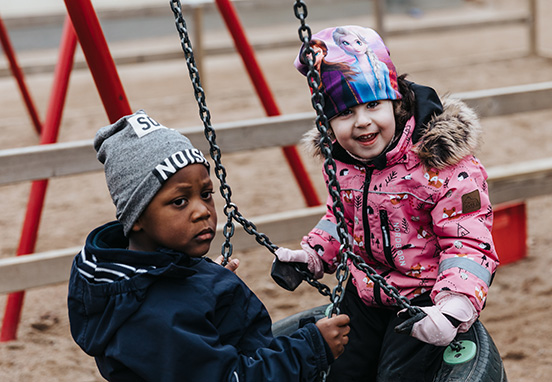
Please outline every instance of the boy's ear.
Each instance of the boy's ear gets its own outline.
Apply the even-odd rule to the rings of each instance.
[[[138,232],[142,230],[141,219],[141,217],[139,217],[135,222],[132,227],[131,230],[133,232]]]

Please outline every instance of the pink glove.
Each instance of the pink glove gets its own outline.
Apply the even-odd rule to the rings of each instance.
[[[283,247],[278,248],[275,253],[278,259],[283,262],[293,262],[306,263],[309,271],[313,273],[315,280],[323,277],[324,273],[324,269],[322,260],[315,251],[308,247],[303,246],[303,249],[299,250],[293,250]]]
[[[428,307],[419,308],[428,315],[413,325],[411,335],[412,336],[424,342],[438,346],[446,346],[450,344],[458,332],[462,333],[467,331],[476,320],[478,318],[478,314],[470,300],[465,295],[449,292],[440,292],[435,299],[436,305]],[[457,328],[445,315],[445,314],[460,322]]]

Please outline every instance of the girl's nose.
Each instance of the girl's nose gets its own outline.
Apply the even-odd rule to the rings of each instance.
[[[356,110],[355,117],[354,127],[361,128],[368,126],[371,124],[372,120],[369,112],[363,108]]]

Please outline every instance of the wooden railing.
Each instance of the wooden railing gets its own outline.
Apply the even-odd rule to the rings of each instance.
[[[4,150],[0,151],[0,185],[83,173],[101,170],[101,166],[96,159],[91,140]],[[217,142],[227,152],[292,145],[297,144],[305,131],[313,126],[313,113],[303,113],[222,124],[214,126],[217,132]],[[0,259],[0,294],[68,281],[71,260],[81,247],[74,247],[9,258]],[[487,168],[489,189],[493,204],[528,198],[541,195],[552,194],[552,157],[536,160]],[[481,118],[547,109],[552,109],[552,82],[464,93],[454,95],[476,109]],[[273,242],[288,242],[300,239],[306,228],[314,226],[325,211],[325,206],[293,210],[251,218],[259,231],[267,234]],[[201,127],[180,130],[202,151],[209,152]],[[247,249],[258,245],[252,237],[239,228],[232,239],[236,248]],[[223,235],[220,227],[212,248],[221,248]]]

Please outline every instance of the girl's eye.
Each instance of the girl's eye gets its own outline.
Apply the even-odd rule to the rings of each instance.
[[[338,117],[342,117],[350,115],[353,112],[349,109],[347,109],[342,112],[338,114]]]
[[[372,109],[378,106],[379,105],[379,101],[371,101],[366,104],[366,106],[368,109]]]

